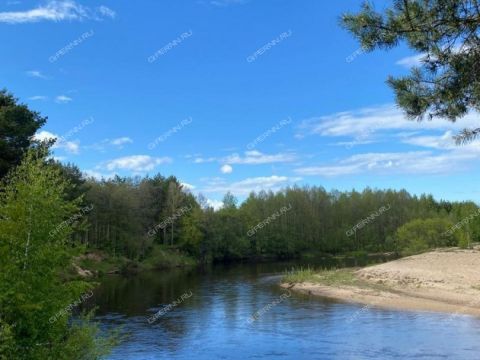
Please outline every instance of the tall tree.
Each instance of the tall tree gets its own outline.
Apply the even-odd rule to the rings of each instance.
[[[169,215],[169,221],[171,225],[171,241],[170,245],[173,246],[174,242],[175,218],[175,213],[179,207],[181,203],[183,193],[182,192],[181,187],[175,179],[169,182],[168,188],[167,199]]]
[[[78,200],[72,201],[66,199],[69,184],[62,176],[59,169],[45,163],[46,150],[39,148],[40,154],[32,149],[27,154],[25,160],[6,177],[0,193],[0,329],[0,359],[19,359],[32,360],[55,359],[98,359],[103,352],[105,343],[95,336],[98,329],[93,325],[82,323],[71,324],[71,311],[65,311],[91,287],[87,282],[73,280],[63,282],[59,274],[71,266],[73,255],[78,254],[79,248],[69,244],[69,236],[72,232],[73,217],[78,211]]]
[[[420,54],[420,64],[413,67],[409,76],[396,78],[390,77],[387,82],[394,90],[398,104],[410,118],[423,119],[426,115],[430,118],[439,117],[454,121],[466,114],[470,110],[480,110],[480,5],[478,0],[395,0],[392,7],[381,13],[377,12],[369,2],[364,3],[361,12],[354,14],[349,13],[342,16],[341,22],[361,43],[364,50],[371,51],[377,48],[390,49],[403,42]],[[480,128],[465,129],[455,137],[457,143],[467,142],[480,135]]]
[[[31,110],[24,104],[20,104],[16,98],[5,90],[0,90],[0,178],[4,177],[11,168],[19,164],[26,149],[32,145],[32,138],[36,131],[45,124],[47,118],[42,116],[37,112]]]

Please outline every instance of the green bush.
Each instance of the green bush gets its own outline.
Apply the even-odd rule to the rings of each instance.
[[[430,219],[416,219],[409,222],[398,228],[395,235],[396,246],[398,251],[405,255],[420,253],[432,248],[450,246],[459,246],[459,237],[460,232],[455,232],[451,234],[446,234],[453,224],[449,220],[440,218],[432,218]]]

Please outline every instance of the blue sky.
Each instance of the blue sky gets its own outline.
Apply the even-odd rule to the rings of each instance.
[[[415,194],[432,193],[436,198],[479,201],[478,183],[479,142],[458,148],[452,143],[451,136],[464,127],[478,125],[479,115],[473,113],[455,124],[440,119],[428,122],[408,121],[395,106],[392,91],[385,83],[387,76],[406,74],[410,65],[418,63],[418,57],[403,46],[387,52],[362,53],[354,39],[338,25],[342,12],[359,10],[360,1],[223,0],[61,1],[1,1],[0,6],[0,39],[2,46],[0,69],[1,84],[30,106],[48,117],[48,123],[36,136],[61,138],[54,152],[59,159],[76,164],[91,176],[174,174],[196,193],[201,192],[215,203],[229,190],[242,199],[252,190],[276,190],[292,184],[322,185],[327,189],[404,188]],[[385,8],[391,1],[374,1],[378,10]]]

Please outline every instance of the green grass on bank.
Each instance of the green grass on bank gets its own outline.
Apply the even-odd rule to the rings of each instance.
[[[317,283],[330,286],[337,285],[360,285],[360,280],[354,276],[354,269],[351,268],[328,270],[315,271],[310,268],[300,268],[298,269],[294,269],[286,274],[282,279],[282,282],[287,283],[299,283],[306,282]]]

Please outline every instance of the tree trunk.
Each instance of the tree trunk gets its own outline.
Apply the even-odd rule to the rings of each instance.
[[[25,257],[23,269],[25,270],[26,268],[28,256],[28,252],[30,244],[31,234],[31,220],[32,208],[30,205],[29,210],[29,225],[27,237],[27,241],[25,249]]]

